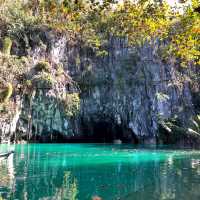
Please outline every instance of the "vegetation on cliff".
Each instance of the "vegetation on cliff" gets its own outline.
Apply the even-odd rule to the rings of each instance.
[[[141,46],[147,42],[156,43],[162,46],[162,52],[159,47],[159,51],[165,59],[172,55],[182,61],[182,65],[185,66],[192,60],[195,64],[199,64],[199,37],[200,23],[199,12],[195,10],[199,5],[199,0],[193,0],[191,5],[184,8],[184,14],[179,13],[177,9],[173,9],[164,1],[151,1],[147,0],[133,1],[125,0],[123,4],[117,4],[117,1],[111,1],[107,0],[101,1],[84,1],[80,0],[76,1],[56,1],[36,1],[32,0],[25,2],[20,0],[14,1],[7,0],[0,3],[1,17],[1,37],[8,35],[12,37],[23,37],[29,26],[46,26],[61,32],[65,32],[85,43],[91,48],[100,56],[106,55],[107,45],[106,41],[111,37],[127,38],[130,45]],[[7,44],[9,49],[10,43],[7,38],[4,40]]]
[[[64,35],[69,38],[71,45],[86,49],[88,54],[94,58],[103,58],[108,56],[111,46],[112,38],[116,38],[126,41],[127,48],[134,48],[133,62],[141,61],[146,62],[146,57],[139,56],[142,48],[146,45],[150,45],[156,58],[166,64],[172,64],[177,67],[177,71],[182,73],[177,79],[178,85],[186,80],[191,83],[191,87],[195,91],[195,97],[198,101],[199,82],[200,48],[200,25],[199,0],[193,0],[188,4],[183,4],[182,9],[173,8],[165,1],[140,0],[136,1],[128,0],[121,1],[109,0],[100,1],[90,0],[86,1],[82,0],[54,0],[50,1],[42,0],[37,1],[33,0],[26,1],[18,0],[0,0],[0,46],[1,50],[0,59],[1,68],[0,72],[0,76],[2,84],[1,103],[4,111],[8,102],[14,102],[12,95],[26,92],[35,87],[49,89],[53,88],[55,84],[67,79],[69,83],[72,82],[61,65],[52,61],[50,57],[46,58],[35,65],[30,58],[31,49],[35,44],[47,50],[48,43],[43,42],[47,39],[38,30],[53,30],[56,34]],[[67,117],[72,117],[78,113],[80,106],[80,101],[78,91],[73,92],[65,95],[61,101],[64,105],[65,113]],[[80,89],[84,91],[98,81],[96,76],[93,72],[92,66],[88,65],[78,77]],[[124,68],[123,75],[120,70],[117,76],[116,85],[119,89],[123,89],[124,81],[123,76],[130,73],[129,63],[124,63]],[[168,98],[166,94],[157,93],[157,99]],[[81,67],[81,58],[77,56],[76,61],[76,65]],[[108,83],[107,77],[102,77],[101,82]],[[138,82],[145,78],[143,73],[141,73],[141,80],[137,80]],[[200,111],[197,109],[195,114],[198,115]],[[37,29],[38,34],[33,34]]]
[[[17,97],[18,95],[22,95],[24,90],[26,86],[25,86],[24,82],[26,78],[26,74],[28,70],[28,59],[23,57],[18,57],[18,56],[0,53],[0,103],[0,107],[1,117],[3,113],[7,117],[12,116],[15,114],[17,105]],[[11,98],[14,97],[15,95],[15,98]]]

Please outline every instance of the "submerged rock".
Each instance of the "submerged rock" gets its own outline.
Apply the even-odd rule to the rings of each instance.
[[[98,196],[94,196],[93,198],[92,196],[92,200],[102,200],[102,198]]]
[[[122,144],[122,141],[118,139],[117,139],[112,142],[115,144]]]

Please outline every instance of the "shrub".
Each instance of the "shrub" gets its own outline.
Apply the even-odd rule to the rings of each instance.
[[[5,54],[10,55],[10,53],[12,45],[12,41],[9,37],[5,37],[3,41],[3,48],[2,52]]]
[[[26,85],[24,86],[31,87],[32,85],[32,84],[31,80],[26,80],[24,84]]]
[[[80,109],[80,102],[79,93],[73,93],[69,94],[66,94],[66,97],[64,102],[65,108],[65,114],[69,117],[75,116],[78,112]]]
[[[193,117],[191,125],[190,130],[192,130],[200,134],[200,115],[197,115]]]
[[[160,121],[159,134],[160,139],[165,143],[170,144],[174,144],[181,141],[187,141],[192,140],[194,141],[198,139],[199,141],[200,137],[200,116],[198,115],[196,116],[194,116],[192,120],[191,118],[189,121],[189,123],[186,127],[183,123],[182,125],[181,121],[177,117],[165,119]]]
[[[57,63],[56,72],[56,76],[59,76],[63,74],[64,72],[63,66],[60,62],[58,65]]]
[[[35,70],[38,72],[42,72],[42,71],[46,72],[50,72],[51,68],[50,64],[46,61],[42,61],[38,62],[35,66]]]
[[[50,73],[48,73],[43,71],[33,77],[32,82],[33,86],[35,86],[37,88],[49,89],[52,88],[55,81]]]
[[[8,83],[6,87],[0,92],[0,101],[1,103],[5,103],[8,102],[8,101],[11,96],[13,92],[13,88],[11,83]]]

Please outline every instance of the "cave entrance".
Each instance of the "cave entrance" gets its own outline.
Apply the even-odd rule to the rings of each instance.
[[[90,120],[86,122],[82,118],[81,123],[79,129],[80,127],[81,134],[71,137],[66,136],[55,130],[51,132],[46,132],[40,136],[36,135],[33,134],[33,135],[30,140],[34,142],[38,141],[42,143],[53,143],[51,142],[61,143],[65,142],[72,143],[78,143],[76,142],[83,143],[113,143],[115,139],[116,140],[121,140],[122,143],[127,143],[138,144],[139,142],[138,138],[136,136],[131,129],[126,126],[122,124],[119,125],[112,121],[96,121]]]
[[[82,132],[84,136],[84,141],[88,142],[103,143],[113,143],[114,140],[120,140],[124,143],[138,143],[138,140],[130,129],[123,126],[124,125],[119,125],[115,123],[106,121],[98,121],[100,122],[96,122],[82,123]]]
[[[112,143],[114,139],[122,139],[123,135],[122,136],[123,131],[121,127],[119,126],[117,126],[107,122],[97,122],[99,123],[94,123],[93,126],[92,137],[98,142]]]

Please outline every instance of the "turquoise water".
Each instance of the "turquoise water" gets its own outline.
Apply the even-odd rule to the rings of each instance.
[[[16,153],[7,160],[0,160],[0,199],[41,200],[58,200],[62,199],[67,200],[91,200],[93,196],[98,196],[105,200],[200,200],[200,151],[190,150],[172,150],[164,148],[157,149],[146,147],[137,147],[130,145],[114,145],[92,144],[31,144],[29,145],[18,145],[12,146],[4,145],[0,145],[0,152],[4,152],[8,149],[14,149]]]

